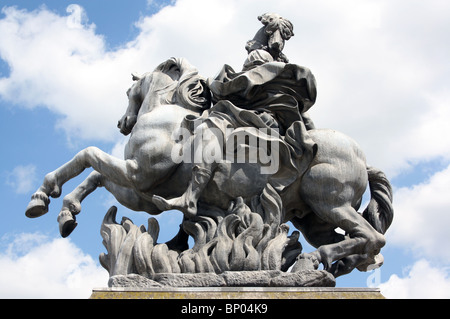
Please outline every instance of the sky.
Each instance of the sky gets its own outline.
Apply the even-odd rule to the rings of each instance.
[[[257,16],[267,12],[277,13],[293,22],[295,35],[286,44],[284,51],[292,63],[308,67],[317,78],[318,98],[310,113],[317,127],[339,130],[355,139],[365,152],[368,164],[383,170],[391,181],[394,191],[394,220],[386,234],[387,244],[382,250],[385,261],[380,269],[369,272],[355,271],[337,279],[337,287],[378,287],[386,298],[450,298],[450,195],[450,129],[450,2],[443,0],[277,0],[189,0],[167,1],[145,0],[79,0],[24,1],[0,0],[0,146],[2,153],[0,160],[0,298],[89,298],[93,287],[107,287],[108,273],[99,265],[98,256],[105,251],[100,234],[100,224],[109,206],[118,205],[118,221],[125,215],[138,225],[147,225],[148,214],[131,211],[118,204],[106,190],[100,188],[83,202],[83,211],[77,216],[78,226],[68,238],[60,238],[56,219],[62,204],[62,198],[81,182],[90,170],[64,185],[62,197],[51,200],[49,213],[37,219],[28,219],[24,213],[32,193],[38,188],[46,174],[69,160],[81,149],[93,145],[121,159],[127,138],[121,135],[116,126],[127,107],[126,91],[132,85],[131,72],[146,73],[170,57],[185,57],[205,77],[214,77],[225,63],[240,71],[246,57],[245,44],[261,26]],[[173,238],[181,221],[180,212],[171,211],[157,216],[161,229],[159,242]],[[305,252],[313,250],[301,239]]]

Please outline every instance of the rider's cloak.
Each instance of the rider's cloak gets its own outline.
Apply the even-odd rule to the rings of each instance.
[[[313,127],[312,121],[303,114],[315,103],[316,95],[316,80],[309,69],[295,64],[276,62],[266,62],[241,72],[236,72],[229,65],[225,65],[216,77],[208,80],[208,86],[212,94],[213,106],[204,113],[202,117],[209,126],[218,128],[222,131],[225,145],[238,134],[257,135],[256,137],[265,141],[259,145],[268,145],[271,156],[278,156],[279,167],[276,173],[271,176],[270,182],[275,189],[280,192],[303,174],[309,166],[317,151],[317,146],[308,134],[308,129]],[[235,147],[233,151],[242,150],[252,146],[247,144]],[[265,129],[263,130],[250,130],[249,128]]]

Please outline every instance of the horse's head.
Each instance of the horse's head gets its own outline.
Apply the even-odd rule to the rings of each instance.
[[[118,122],[117,126],[122,134],[126,135],[130,134],[132,129],[137,122],[137,118],[138,112],[142,103],[142,99],[140,97],[140,85],[141,79],[139,76],[132,74],[133,81],[138,81],[128,89],[126,93],[128,97],[129,103],[126,112]]]
[[[193,111],[200,113],[210,106],[211,97],[209,89],[207,88],[205,79],[198,75],[198,71],[183,58],[171,58],[157,66],[153,72],[147,73],[141,76],[133,75],[134,83],[127,92],[129,103],[126,113],[118,123],[118,127],[123,135],[128,135],[137,121],[139,114],[151,112],[154,107],[158,105],[171,104],[176,104]]]

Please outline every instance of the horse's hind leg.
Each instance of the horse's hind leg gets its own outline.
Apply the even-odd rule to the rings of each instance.
[[[372,270],[378,268],[383,264],[384,260],[383,256],[380,254],[370,256],[367,254],[356,254],[344,258],[335,262],[331,267],[329,271],[336,277],[344,275],[349,273],[356,268],[361,271],[367,271]]]
[[[304,237],[309,244],[316,248],[326,245],[343,241],[346,237],[343,234],[336,232],[336,226],[325,222],[314,213],[310,213],[301,218],[295,216],[291,221],[296,228],[301,231]],[[338,277],[338,272],[342,271],[343,267],[340,261],[334,263],[328,270],[331,273],[336,277]],[[320,255],[317,250],[317,254],[304,254],[300,256],[303,258],[312,258],[314,263],[318,266],[318,262],[320,261]],[[338,262],[341,267],[338,270]]]
[[[300,230],[309,244],[316,248],[326,245],[338,243],[343,241],[347,238],[343,234],[336,232],[336,226],[325,222],[315,214],[309,214],[302,218],[294,217],[291,221],[296,228]],[[353,254],[338,260],[330,265],[327,270],[335,277],[341,276],[351,272],[354,268],[368,264],[368,260],[375,264],[375,256],[369,257],[368,254]],[[301,257],[307,257],[309,254],[305,254]],[[315,258],[318,262],[320,258]],[[314,254],[309,256],[313,258]],[[317,252],[320,257],[320,254],[318,250]]]
[[[296,228],[300,230],[309,244],[316,248],[326,245],[340,242],[345,240],[345,236],[335,230],[336,226],[325,222],[315,214],[311,213],[301,218],[294,217],[291,221]],[[370,258],[367,254],[355,254],[343,258],[333,263],[328,270],[335,278],[351,272],[355,268],[363,264],[367,264],[368,259],[375,262],[374,257]],[[309,255],[304,253],[303,257],[307,257]]]
[[[363,255],[372,256],[376,255],[385,243],[384,236],[379,233],[359,214],[350,205],[346,205],[335,207],[321,204],[313,210],[319,217],[326,222],[331,223],[344,230],[348,235],[343,240],[338,242],[325,244],[319,247],[315,252],[310,254],[317,258],[323,264],[325,269],[332,271],[332,263],[352,255]]]
[[[323,264],[325,269],[331,270],[332,263],[352,255],[367,255],[369,258],[377,254],[385,242],[384,236],[376,231],[365,218],[360,215],[355,209],[365,189],[366,184],[364,174],[367,174],[363,165],[358,166],[346,167],[324,163],[313,166],[304,176],[302,180],[301,193],[302,197],[316,216],[325,223],[342,229],[348,234],[342,241],[325,243],[319,247],[316,251],[310,254],[311,257],[315,257]],[[362,172],[356,175],[358,169]]]
[[[309,244],[316,248],[326,244],[334,243],[339,242],[345,239],[345,236],[335,231],[336,226],[325,222],[321,219],[314,213],[310,213],[305,216],[301,218],[295,217],[291,220],[292,224],[299,230],[301,231],[304,237]]]

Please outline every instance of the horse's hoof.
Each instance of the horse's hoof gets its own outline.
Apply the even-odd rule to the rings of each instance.
[[[26,209],[25,215],[30,218],[34,218],[39,217],[47,213],[48,211],[48,206],[50,202],[50,200],[46,194],[40,191],[33,194],[31,200],[28,205]]]
[[[314,253],[303,253],[298,256],[296,262],[292,268],[292,272],[297,272],[305,270],[317,270],[319,265],[319,261],[317,257]]]
[[[383,265],[384,261],[384,258],[382,254],[380,253],[379,253],[371,258],[368,258],[365,262],[357,266],[357,269],[360,271],[365,272],[374,270],[379,268]]]
[[[75,218],[70,212],[66,211],[61,211],[58,217],[59,227],[60,233],[63,238],[65,238],[70,235],[77,225]]]

